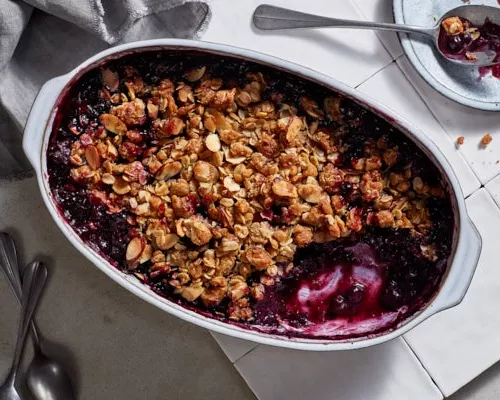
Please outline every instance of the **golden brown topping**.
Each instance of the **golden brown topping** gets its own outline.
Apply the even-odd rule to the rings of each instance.
[[[320,173],[319,178],[321,185],[328,194],[332,195],[339,192],[341,188],[342,184],[344,180],[344,172],[336,167],[332,164],[328,163],[323,169]]]
[[[257,247],[246,249],[245,256],[248,262],[258,270],[262,270],[268,267],[272,264],[272,259],[270,255],[264,249]]]
[[[182,196],[186,196],[188,195],[190,191],[189,189],[189,185],[187,181],[183,179],[178,179],[180,180],[174,181],[172,182],[170,186],[170,193],[173,195]]]
[[[99,153],[96,147],[92,145],[89,145],[85,150],[85,157],[87,161],[87,162],[91,169],[95,170],[99,168],[101,164],[101,161]]]
[[[313,232],[311,228],[302,226],[303,225],[296,225],[293,230],[294,237],[294,241],[297,245],[299,247],[305,247],[312,243],[313,239]]]
[[[206,68],[204,65],[203,67],[195,69],[188,71],[185,75],[186,79],[190,82],[195,82],[199,80],[204,76],[206,69]]]
[[[112,71],[108,68],[107,68],[101,71],[101,78],[103,83],[109,90],[113,92],[117,90],[119,86],[119,76],[117,72],[113,71]]]
[[[218,135],[216,134],[211,134],[207,136],[205,140],[205,144],[208,150],[212,152],[217,152],[221,150],[221,143]]]
[[[488,133],[482,137],[481,142],[480,142],[482,147],[485,148],[490,144],[493,139],[492,136]]]
[[[293,184],[287,181],[283,180],[275,181],[272,185],[272,190],[275,195],[279,197],[291,198],[295,198],[298,196],[297,189]]]
[[[216,182],[219,178],[219,173],[216,167],[209,163],[205,161],[197,161],[194,166],[193,171],[195,179],[200,182],[212,183]]]
[[[110,114],[101,114],[99,118],[99,122],[109,131],[116,134],[120,134],[121,135],[126,133],[127,131],[127,127],[123,121],[114,115]]]
[[[146,242],[144,238],[138,237],[134,237],[129,243],[126,250],[126,258],[128,265],[129,269],[135,269],[139,264],[141,257],[146,248]]]
[[[177,117],[173,117],[167,120],[163,119],[156,119],[152,124],[153,131],[156,133],[159,138],[165,138],[178,135],[182,133],[185,127],[183,120]]]
[[[447,33],[452,35],[456,35],[460,34],[464,32],[464,27],[463,23],[460,18],[456,17],[451,17],[444,19],[441,24]]]
[[[212,234],[208,225],[205,221],[196,218],[192,218],[183,222],[183,227],[186,235],[195,245],[200,246],[208,243],[212,238]]]
[[[287,104],[284,94],[264,92],[267,85],[261,73],[249,73],[243,88],[210,76],[204,66],[187,72],[180,81],[162,80],[158,83],[150,83],[133,68],[125,68],[121,78],[111,70],[103,70],[100,96],[113,104],[109,113],[100,114],[98,132],[88,133],[77,125],[68,128],[75,135],[69,159],[72,178],[82,184],[112,212],[126,212],[134,236],[127,245],[126,264],[132,270],[149,259],[149,271],[137,275],[144,279],[160,280],[188,302],[199,301],[208,307],[228,303],[226,316],[235,320],[251,320],[253,316],[249,301],[263,299],[265,287],[273,285],[294,268],[293,261],[297,248],[344,238],[370,225],[385,228],[410,229],[416,236],[429,229],[431,222],[425,201],[430,197],[445,197],[445,191],[440,185],[431,186],[412,173],[411,165],[402,165],[399,149],[386,135],[373,139],[369,138],[356,150],[357,157],[349,156],[352,144],[345,139],[349,128],[341,97],[333,96],[317,102],[303,96],[298,104]],[[431,245],[421,250],[430,259],[435,256]]]
[[[142,99],[137,98],[132,101],[123,103],[123,104],[111,108],[111,114],[116,116],[128,126],[143,125],[146,121],[147,117],[145,111],[145,104]]]
[[[118,176],[115,180],[112,187],[115,193],[120,194],[118,195],[123,195],[129,192],[130,192],[131,188],[130,184],[122,178]]]
[[[319,185],[315,184],[306,184],[304,185],[298,185],[297,189],[299,194],[301,198],[310,203],[318,203],[324,195],[323,189]]]
[[[155,175],[156,180],[166,180],[171,178],[179,174],[182,169],[182,163],[178,161],[170,161],[166,163],[160,168],[159,169]]]
[[[202,295],[205,289],[203,286],[196,287],[190,286],[186,286],[188,287],[183,287],[181,291],[181,296],[188,301],[192,302]]]

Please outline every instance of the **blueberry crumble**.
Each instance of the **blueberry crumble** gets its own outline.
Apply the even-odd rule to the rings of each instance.
[[[438,170],[425,154],[396,128],[354,102],[316,84],[263,66],[226,57],[189,53],[149,51],[112,60],[82,75],[59,102],[47,155],[50,187],[61,214],[83,240],[120,270],[128,271],[164,297],[200,313],[251,329],[293,336],[342,339],[378,333],[392,328],[425,306],[435,293],[446,270],[452,247],[454,221],[450,200]]]
[[[468,19],[457,17],[450,17],[442,20],[438,43],[439,47],[444,54],[451,58],[463,60],[468,60],[472,62],[477,60],[478,55],[485,54],[495,62],[500,62],[500,26],[486,19],[483,25],[479,26],[474,26]]]

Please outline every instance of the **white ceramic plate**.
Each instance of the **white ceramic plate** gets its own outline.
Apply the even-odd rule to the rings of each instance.
[[[442,94],[455,101],[474,108],[490,111],[500,111],[500,79],[494,77],[489,73],[482,78],[478,68],[458,65],[444,59],[432,45],[427,38],[422,38],[414,35],[410,37],[406,34],[399,34],[402,46],[408,58],[415,68],[428,83]],[[426,26],[430,27],[435,25],[437,20],[448,11],[464,4],[463,0],[393,0],[394,19],[396,23]],[[486,5],[500,7],[497,0],[483,0],[479,3]]]

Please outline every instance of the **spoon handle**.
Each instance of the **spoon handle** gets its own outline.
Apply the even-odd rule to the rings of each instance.
[[[370,22],[340,19],[324,17],[295,11],[279,7],[264,4],[257,7],[253,16],[253,22],[256,27],[262,30],[272,30],[289,29],[306,28],[329,27],[354,28],[395,31],[421,34],[433,37],[435,28],[430,28],[399,24]]]
[[[37,306],[45,284],[47,276],[47,270],[44,265],[36,261],[30,263],[26,269],[24,281],[22,288],[22,309],[18,335],[14,357],[14,358],[8,379],[13,383],[15,379],[19,366],[30,324],[32,318]]]
[[[15,243],[11,235],[4,232],[0,232],[0,265],[4,271],[19,303],[21,304],[22,296],[22,282]],[[32,337],[37,347],[40,347],[39,337],[34,320],[31,324],[32,332]]]

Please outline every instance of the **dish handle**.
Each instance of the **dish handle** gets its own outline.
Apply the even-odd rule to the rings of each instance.
[[[44,132],[52,119],[52,110],[56,101],[67,81],[67,76],[59,76],[48,81],[42,86],[37,95],[30,110],[28,118],[24,130],[22,147],[30,163],[37,173],[41,173],[41,162],[40,156],[43,149]]]
[[[454,260],[458,264],[453,266],[437,300],[433,312],[434,313],[453,307],[461,303],[469,288],[478,263],[482,247],[482,239],[480,234],[476,227],[469,218],[463,228],[466,233],[461,239],[462,243],[459,245],[460,251],[456,253]]]

